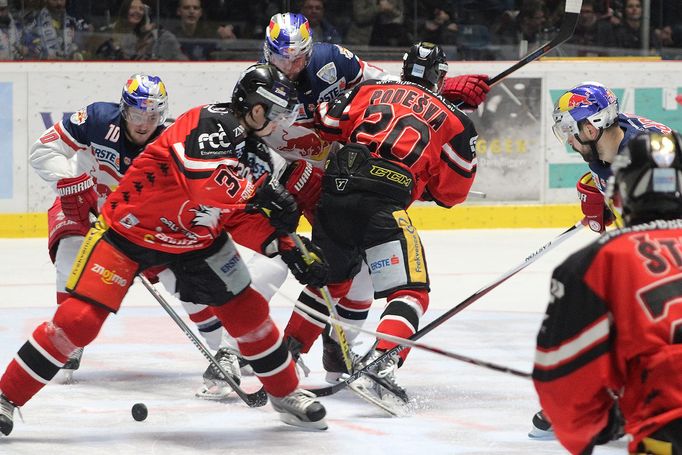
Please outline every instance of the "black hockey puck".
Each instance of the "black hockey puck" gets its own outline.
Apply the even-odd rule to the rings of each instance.
[[[143,421],[147,418],[148,414],[148,410],[145,404],[141,403],[137,403],[133,405],[131,412],[134,419],[134,420],[139,421]]]

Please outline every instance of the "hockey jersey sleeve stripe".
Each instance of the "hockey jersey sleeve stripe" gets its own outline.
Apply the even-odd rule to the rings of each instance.
[[[472,167],[472,171],[467,171],[452,161],[448,155],[443,151],[441,153],[441,158],[451,170],[463,177],[468,179],[472,177],[476,170],[476,167]]]
[[[84,150],[87,148],[85,144],[81,144],[72,137],[63,127],[61,122],[59,122],[54,125],[55,130],[58,134],[61,140],[71,148],[75,151]]]
[[[463,170],[467,172],[471,172],[475,168],[477,164],[477,158],[475,157],[470,161],[467,160],[460,156],[448,143],[443,145],[442,149],[447,159],[458,166]]]
[[[238,166],[238,160],[233,158],[221,158],[201,160],[192,159],[185,154],[185,148],[183,143],[179,142],[172,145],[173,156],[184,174],[188,171],[207,171],[209,176],[218,166],[223,164],[230,167]]]
[[[540,348],[536,349],[535,362],[536,368],[554,368],[578,356],[583,352],[602,342],[609,336],[610,330],[610,323],[607,315],[605,315],[575,337],[561,344],[558,348],[549,350]]]
[[[608,337],[583,353],[578,357],[571,361],[558,367],[547,370],[541,368],[536,364],[532,374],[533,379],[540,382],[549,382],[569,375],[579,370],[588,364],[594,361],[600,357],[609,353],[611,348]]]

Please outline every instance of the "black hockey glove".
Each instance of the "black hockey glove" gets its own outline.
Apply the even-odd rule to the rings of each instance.
[[[287,238],[281,238],[279,242],[279,252],[282,259],[287,265],[296,279],[302,284],[309,285],[318,288],[325,286],[329,278],[329,267],[323,256],[320,248],[316,246],[306,237],[300,237],[303,243],[310,253],[311,262],[307,263],[301,250],[297,248],[291,239]]]
[[[255,205],[255,209],[263,214],[268,218],[270,223],[276,230],[278,234],[283,235],[296,231],[301,213],[297,205],[295,198],[289,193],[287,189],[276,180],[270,180],[268,183],[261,185],[254,196],[253,201]]]

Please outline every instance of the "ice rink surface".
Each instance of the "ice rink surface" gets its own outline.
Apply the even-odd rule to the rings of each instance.
[[[109,318],[97,340],[86,349],[81,369],[75,373],[76,384],[58,384],[59,375],[22,409],[25,423],[15,414],[15,429],[8,438],[0,438],[0,454],[313,454],[566,454],[556,441],[531,441],[526,436],[538,404],[531,381],[463,363],[421,350],[413,350],[407,363],[399,370],[398,379],[410,394],[413,408],[410,417],[393,418],[347,391],[321,399],[327,409],[329,429],[323,432],[303,431],[283,424],[269,405],[251,410],[234,396],[224,402],[203,401],[193,397],[208,363],[141,285],[136,282],[118,315]],[[531,371],[535,338],[548,297],[549,276],[553,268],[569,254],[597,237],[586,228],[419,341],[447,350],[526,371]],[[422,322],[422,326],[523,261],[532,252],[559,234],[563,229],[422,231],[432,283],[431,305]],[[0,240],[0,365],[2,370],[37,324],[52,317],[54,309],[54,274],[44,239]],[[281,328],[285,324],[300,287],[290,278],[272,304],[272,315]],[[319,343],[304,359],[312,371],[304,385],[324,385]],[[135,402],[146,403],[150,416],[143,423],[132,420],[130,409]],[[626,454],[625,440],[595,449],[596,454]],[[384,302],[376,302],[366,327],[374,329]],[[255,377],[245,377],[243,385],[249,392],[259,387]],[[363,353],[370,345],[366,336],[355,350]],[[174,307],[188,321],[179,304]]]

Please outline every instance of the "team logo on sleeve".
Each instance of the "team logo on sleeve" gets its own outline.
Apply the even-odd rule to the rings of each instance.
[[[316,75],[322,80],[328,84],[334,83],[337,79],[337,71],[334,62],[330,62],[325,65],[319,70],[317,71]]]
[[[86,108],[84,108],[72,114],[70,118],[71,123],[72,123],[76,125],[82,125],[87,119],[87,112]]]
[[[354,55],[351,51],[344,47],[339,45],[335,45],[338,49],[340,53],[346,57],[347,59],[351,59],[355,56]]]

